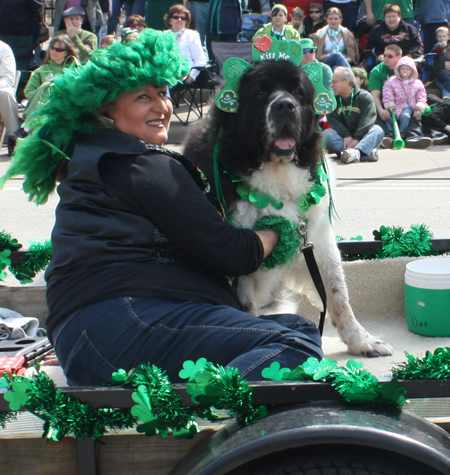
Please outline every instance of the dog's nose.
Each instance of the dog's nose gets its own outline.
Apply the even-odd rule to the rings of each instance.
[[[286,112],[291,112],[295,109],[296,105],[290,98],[286,97],[282,97],[278,99],[273,103],[273,107],[275,111],[283,113]]]

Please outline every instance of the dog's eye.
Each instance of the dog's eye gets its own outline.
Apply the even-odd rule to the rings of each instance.
[[[257,90],[256,96],[258,97],[262,97],[264,94],[264,90],[259,90],[258,92]]]
[[[296,88],[294,91],[295,95],[300,96],[298,97],[303,97],[303,92],[300,88]]]

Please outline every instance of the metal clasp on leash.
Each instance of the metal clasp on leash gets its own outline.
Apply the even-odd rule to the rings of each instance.
[[[301,249],[308,247],[314,248],[313,243],[308,241],[307,238],[307,226],[306,224],[301,218],[298,224],[298,232],[303,242],[300,244]]]

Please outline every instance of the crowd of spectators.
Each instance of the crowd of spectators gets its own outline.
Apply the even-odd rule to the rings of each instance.
[[[377,157],[376,150],[380,144],[376,143],[375,152],[355,143],[353,132],[366,129],[357,128],[359,118],[342,139],[342,148],[337,135],[343,132],[337,121],[348,118],[356,108],[355,99],[370,102],[370,130],[382,131],[385,137],[380,143],[386,147],[392,146],[392,113],[396,116],[407,145],[416,148],[447,141],[450,128],[433,121],[434,110],[445,109],[442,104],[450,106],[449,0],[398,0],[394,3],[381,0],[286,0],[278,4],[271,0],[189,0],[178,4],[170,0],[21,0],[1,0],[0,5],[0,113],[7,135],[12,135],[19,126],[17,97],[31,100],[27,109],[33,109],[49,82],[73,61],[82,63],[87,60],[98,47],[104,48],[116,41],[133,41],[144,28],[164,29],[175,35],[184,56],[190,60],[192,69],[185,82],[194,82],[200,70],[211,58],[210,41],[234,42],[251,38],[242,36],[243,13],[258,14],[265,21],[254,37],[265,35],[301,41],[304,51],[303,64],[314,61],[323,65],[325,86],[333,91],[342,104],[349,100],[348,108],[339,106],[327,119],[334,132],[326,132],[327,143],[348,163],[369,157],[372,161]],[[424,54],[435,55],[426,73],[442,91],[429,104],[423,82]],[[398,70],[408,68],[412,71],[406,78]],[[424,122],[422,131],[421,118],[426,114],[428,118]],[[49,4],[52,8],[51,22],[48,14]]]

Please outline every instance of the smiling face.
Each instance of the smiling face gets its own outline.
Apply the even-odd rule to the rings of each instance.
[[[114,125],[122,132],[152,144],[161,145],[167,140],[170,121],[172,114],[172,104],[167,94],[167,87],[162,87],[156,88],[151,85],[147,85],[138,91],[122,94],[114,103],[109,115],[114,121]]]
[[[393,30],[397,28],[399,24],[401,17],[397,12],[394,12],[390,11],[392,12],[387,12],[384,17],[385,22],[389,29]]]
[[[328,15],[326,19],[327,23],[333,30],[337,30],[340,25],[342,21],[341,17],[337,14],[335,13],[331,13],[333,14]]]
[[[180,31],[186,27],[187,21],[187,17],[184,13],[180,12],[181,13],[174,13],[169,20],[169,25],[170,25],[173,32],[176,33]]]

